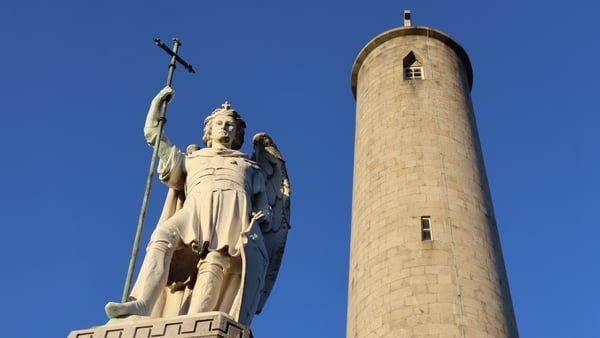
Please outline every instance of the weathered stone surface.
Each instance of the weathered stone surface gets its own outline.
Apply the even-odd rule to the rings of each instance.
[[[390,337],[518,337],[511,299],[470,95],[472,71],[469,59],[462,47],[444,33],[434,29],[418,26],[392,29],[377,36],[366,45],[357,58],[352,71],[352,88],[356,98],[356,125],[347,332],[348,338]],[[422,78],[406,78],[409,57],[421,68]],[[422,240],[422,217],[430,220],[430,240]]]
[[[224,313],[220,312],[209,312],[200,314],[180,316],[168,318],[141,319],[135,321],[124,319],[112,319],[107,325],[81,330],[74,331],[69,334],[68,338],[146,338],[150,337],[157,338],[248,338],[253,337],[249,328],[235,321],[231,317]]]

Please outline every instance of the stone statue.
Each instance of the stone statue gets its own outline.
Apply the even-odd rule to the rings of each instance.
[[[276,279],[284,249],[289,226],[289,183],[283,158],[269,136],[261,132],[254,137],[254,152],[250,160],[239,150],[244,140],[245,123],[237,112],[226,102],[205,119],[203,139],[206,149],[193,144],[183,153],[162,134],[160,143],[158,172],[160,180],[170,188],[159,222],[151,237],[138,277],[130,296],[131,301],[123,303],[108,303],[105,308],[108,318],[164,317],[213,311],[225,312],[242,324],[249,325],[255,313],[260,313]],[[164,87],[152,101],[146,120],[144,132],[147,142],[152,146],[159,136],[157,116],[175,94],[170,87]]]

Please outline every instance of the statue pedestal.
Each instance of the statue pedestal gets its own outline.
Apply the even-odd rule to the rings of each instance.
[[[220,312],[207,312],[193,315],[188,315],[166,318],[138,319],[134,320],[130,319],[114,319],[105,325],[88,329],[72,331],[67,338],[148,338],[146,337],[166,338],[251,338],[252,336],[250,329],[244,325],[237,322],[231,318],[228,314]]]

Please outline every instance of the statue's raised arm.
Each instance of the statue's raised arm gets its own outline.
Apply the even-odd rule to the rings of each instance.
[[[159,179],[168,186],[176,190],[183,190],[185,182],[185,155],[169,140],[164,131],[160,132],[159,122],[159,118],[164,115],[164,110],[169,102],[173,100],[175,93],[171,87],[166,86],[153,98],[149,108],[144,126],[144,136],[149,146],[155,146],[156,141],[160,136],[160,144],[158,152],[159,159],[158,171]]]

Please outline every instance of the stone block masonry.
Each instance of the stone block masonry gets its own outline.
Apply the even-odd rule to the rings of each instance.
[[[473,74],[468,56],[461,46],[446,34],[432,28],[407,26],[384,32],[369,42],[358,55],[352,71],[352,89],[356,99],[356,125],[347,332],[348,338],[389,337],[474,337],[514,338],[518,335],[507,278],[470,95]]]

